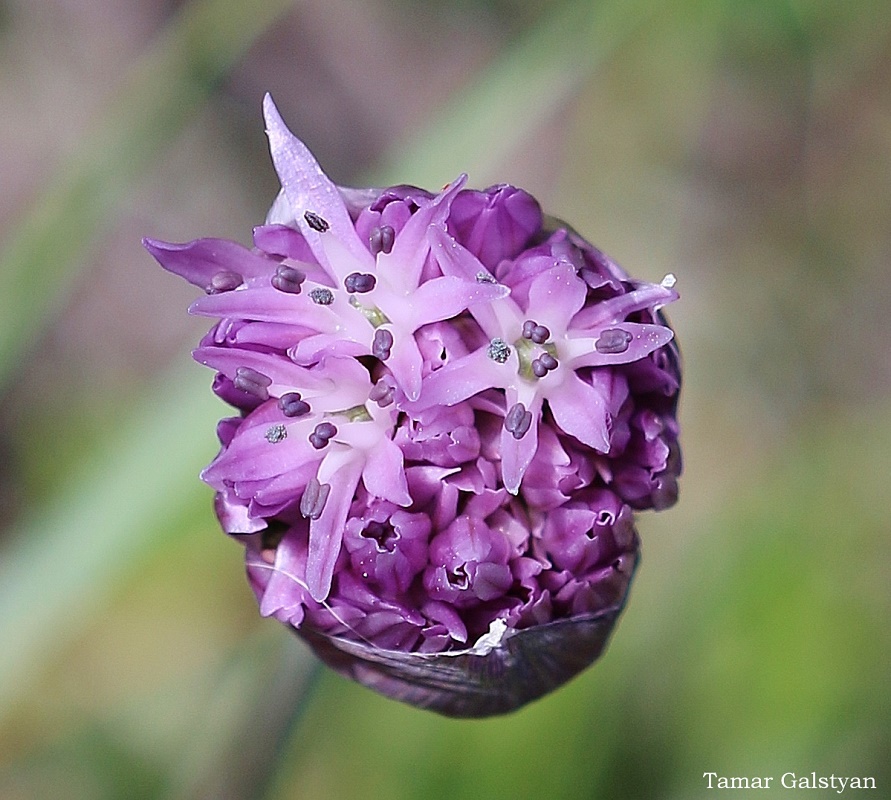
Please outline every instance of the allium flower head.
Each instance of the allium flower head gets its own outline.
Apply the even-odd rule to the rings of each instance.
[[[565,225],[545,218],[533,196],[510,185],[468,190],[464,174],[436,193],[407,186],[362,190],[338,188],[286,127],[268,95],[264,107],[272,157],[282,188],[251,248],[215,238],[174,245],[147,239],[144,244],[161,265],[204,290],[189,311],[217,320],[193,355],[217,373],[212,389],[237,411],[217,426],[222,450],[201,476],[215,491],[220,525],[245,545],[248,576],[262,611],[296,630],[330,666],[385,694],[453,716],[480,716],[512,710],[565,682],[599,656],[624,604],[639,552],[632,510],[667,507],[676,500],[680,463],[676,409],[680,383],[679,354],[661,308],[677,298],[671,275],[657,285],[635,280]]]

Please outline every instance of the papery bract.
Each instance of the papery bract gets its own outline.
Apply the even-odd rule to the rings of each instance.
[[[467,190],[463,174],[436,193],[408,186],[356,190],[336,186],[282,120],[269,96],[264,105],[272,158],[282,188],[250,248],[216,238],[175,245],[147,239],[144,244],[161,265],[204,290],[190,312],[218,320],[193,355],[216,372],[212,390],[239,412],[217,426],[222,450],[201,476],[216,490],[216,513],[224,530],[244,543],[248,575],[262,612],[292,627],[333,668],[383,693],[452,716],[480,716],[512,710],[563,683],[599,656],[624,604],[640,550],[632,512],[674,503],[681,465],[676,412],[681,377],[677,347],[661,308],[677,298],[672,275],[657,284],[637,281],[565,225],[544,216],[532,195],[509,185]]]

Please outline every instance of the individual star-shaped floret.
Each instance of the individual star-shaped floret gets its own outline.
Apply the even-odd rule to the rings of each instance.
[[[444,231],[450,205],[467,180],[463,175],[419,208],[397,233],[390,225],[372,230],[367,243],[360,239],[340,190],[323,171],[305,145],[288,130],[269,96],[265,97],[264,108],[272,158],[295,221],[327,280],[302,284],[298,275],[277,273],[279,280],[249,282],[234,292],[209,295],[193,304],[194,313],[270,321],[298,321],[315,332],[296,343],[289,354],[299,363],[311,364],[323,354],[372,355],[386,362],[401,389],[409,399],[417,399],[421,383],[422,359],[413,333],[423,325],[447,319],[477,303],[490,301],[509,294],[506,287],[453,275],[437,277],[421,282],[422,272],[430,251],[430,231]],[[300,272],[300,264],[287,267]]]
[[[674,333],[664,325],[627,321],[630,314],[675,300],[671,275],[661,284],[643,284],[633,291],[600,302],[582,314],[588,287],[573,264],[558,255],[553,266],[536,274],[529,285],[527,301],[522,306],[510,296],[487,305],[469,309],[489,341],[470,354],[452,361],[425,378],[420,399],[413,407],[417,411],[437,405],[453,405],[487,389],[497,388],[505,391],[505,413],[501,440],[502,470],[505,487],[515,494],[536,451],[543,404],[546,400],[558,428],[601,454],[610,451],[609,416],[604,396],[577,371],[584,367],[597,368],[638,361],[669,342]],[[434,233],[434,253],[445,275],[487,275],[487,271],[471,253],[446,235]]]
[[[330,357],[311,370],[274,355],[228,348],[206,347],[194,351],[196,360],[225,374],[241,390],[257,394],[264,402],[246,417],[231,443],[203,473],[203,479],[220,492],[233,490],[260,510],[283,505],[298,497],[300,513],[311,520],[306,583],[314,599],[321,601],[327,596],[350,504],[360,479],[369,494],[402,506],[410,505],[401,449],[391,440],[397,413],[389,399],[387,379],[372,383],[367,370],[355,359]]]

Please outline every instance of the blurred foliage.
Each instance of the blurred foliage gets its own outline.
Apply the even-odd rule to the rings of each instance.
[[[687,360],[683,413],[686,472],[677,508],[641,521],[645,555],[627,611],[602,662],[558,693],[504,719],[459,723],[400,706],[324,672],[317,691],[301,699],[313,673],[312,660],[285,631],[258,619],[236,547],[217,532],[197,471],[213,454],[212,429],[222,407],[209,396],[209,376],[188,361],[185,339],[168,366],[96,387],[81,385],[100,344],[69,371],[41,378],[40,361],[78,303],[102,289],[91,261],[115,226],[159,225],[175,192],[139,211],[136,182],[168,181],[165,167],[200,116],[201,166],[234,157],[238,137],[262,138],[258,114],[243,115],[238,88],[277,78],[274,55],[292,56],[288,35],[331,17],[328,43],[338,43],[340,17],[364,14],[356,4],[204,2],[183,4],[119,85],[123,87],[4,238],[0,368],[8,388],[0,418],[6,527],[0,540],[0,794],[6,798],[404,798],[425,797],[687,798],[708,796],[701,773],[780,776],[784,772],[871,776],[888,792],[891,738],[888,477],[891,472],[891,326],[887,313],[891,176],[885,168],[891,130],[891,8],[875,0],[850,5],[772,0],[666,0],[662,2],[447,2],[435,7],[445,32],[505,31],[448,96],[435,97],[422,125],[394,130],[391,151],[381,153],[373,180],[439,185],[465,169],[474,183],[511,179],[534,191],[545,204],[646,279],[676,272],[683,299],[671,313]],[[238,188],[256,223],[263,217],[246,174],[265,169],[253,140],[242,171],[229,176],[227,204],[202,200],[220,226]],[[429,45],[431,16],[401,22],[415,49]],[[379,1],[374,10],[391,21],[411,17],[405,0]],[[330,102],[360,104],[362,65],[351,65],[358,78]],[[134,234],[126,258],[151,271]],[[8,14],[3,36],[15,35],[17,14]],[[214,139],[214,125],[238,132]]]
[[[163,143],[173,135],[236,59],[258,34],[290,5],[289,0],[243,3],[230,0],[204,0],[188,5],[130,73],[106,114],[69,164],[63,166],[7,242],[0,257],[0,272],[6,280],[0,308],[0,382],[15,366],[18,348],[30,341],[43,318],[54,311],[61,299],[96,231]]]

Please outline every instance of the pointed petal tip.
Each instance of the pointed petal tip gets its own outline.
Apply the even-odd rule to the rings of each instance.
[[[180,249],[182,249],[182,246],[149,237],[142,237],[141,242],[142,246],[154,257],[159,261],[162,254]]]
[[[170,242],[149,237],[143,237],[141,243],[148,252],[159,261],[166,255],[173,255],[183,253],[187,254],[204,243],[211,242],[218,242],[223,240],[204,239],[200,239],[184,242]]]
[[[405,387],[406,400],[411,403],[415,402],[419,399],[421,391],[421,387],[419,383],[416,387],[414,384]]]
[[[324,603],[330,593],[333,580],[334,562],[329,563],[318,558],[314,559],[310,558],[307,562],[306,573],[306,586],[313,600],[319,603]]]
[[[308,583],[309,592],[313,600],[319,603],[324,603],[330,591],[330,579],[327,585],[317,581],[318,580],[310,580]]]
[[[452,189],[459,190],[464,187],[467,182],[469,178],[467,173],[462,172],[452,181],[449,183],[447,188]]]
[[[273,119],[277,117],[280,119],[280,115],[271,94],[267,91],[264,95],[262,103],[262,107],[264,118],[268,123],[271,118]]]
[[[210,348],[204,347],[199,347],[192,350],[191,353],[192,358],[198,363],[207,366],[208,352]]]
[[[270,139],[277,138],[282,139],[293,135],[287,126],[271,95],[268,93],[264,96],[263,105],[263,112],[267,135]]]
[[[525,466],[515,463],[506,466],[502,460],[502,479],[506,490],[513,496],[517,496],[526,470]]]
[[[443,186],[441,192],[433,201],[434,206],[438,206],[442,205],[444,209],[448,209],[456,196],[464,187],[468,179],[467,173],[461,173],[453,180]]]
[[[163,265],[161,261],[162,255],[164,251],[164,243],[148,237],[143,237],[141,240],[142,247],[159,263]]]

